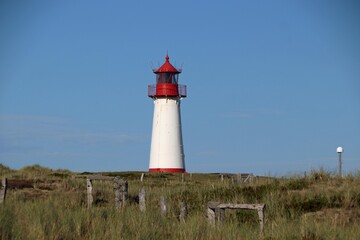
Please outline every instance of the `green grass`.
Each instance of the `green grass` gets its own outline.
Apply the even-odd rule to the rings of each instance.
[[[15,171],[0,165],[1,177],[34,179],[38,181],[36,189],[9,189],[5,204],[0,204],[0,239],[260,239],[357,239],[360,234],[360,174],[349,175],[341,179],[323,170],[313,171],[308,177],[266,178],[257,178],[251,183],[236,184],[236,176],[226,175],[222,183],[218,174],[186,174],[184,183],[180,174],[145,173],[144,182],[140,182],[141,172],[110,172],[101,174],[111,176],[120,176],[129,181],[129,198],[135,199],[140,189],[144,188],[146,192],[146,212],[141,212],[136,203],[131,202],[123,209],[115,209],[114,201],[113,182],[107,181],[93,180],[94,207],[87,209],[86,190],[86,182],[84,178],[73,178],[74,173],[64,170],[54,170],[35,165]],[[226,203],[266,203],[265,231],[261,236],[256,212],[245,210],[226,210],[226,218],[224,223],[213,226],[207,222],[205,209],[208,201],[218,201]],[[180,202],[186,202],[190,210],[185,223],[180,223],[178,219]],[[164,196],[168,204],[168,213],[164,218],[160,213],[159,202],[160,196]]]

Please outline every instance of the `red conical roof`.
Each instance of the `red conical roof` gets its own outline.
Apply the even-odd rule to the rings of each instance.
[[[159,68],[156,70],[154,70],[154,73],[181,73],[181,71],[180,71],[173,66],[169,61],[169,57],[170,56],[166,55],[166,60],[164,64]]]

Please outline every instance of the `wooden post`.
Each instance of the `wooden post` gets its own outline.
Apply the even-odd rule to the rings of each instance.
[[[186,203],[182,202],[180,202],[180,212],[179,219],[181,223],[185,223],[185,219],[187,216],[188,212],[188,208]]]
[[[207,217],[210,224],[215,225],[215,211],[211,208],[208,207],[207,210]]]
[[[87,178],[87,204],[88,208],[91,208],[93,202],[93,198],[92,191],[93,190],[92,181],[91,179]]]
[[[224,182],[224,175],[223,174],[219,175],[221,176],[221,182]]]
[[[0,191],[0,204],[4,202],[5,201],[7,186],[7,180],[8,179],[4,178],[3,177],[1,186]]]
[[[160,198],[160,207],[161,215],[164,216],[166,215],[167,210],[166,201],[164,197],[162,195]]]
[[[192,173],[190,173],[190,180],[192,180]]]
[[[115,199],[115,204],[116,208],[121,208],[125,206],[128,194],[128,182],[124,180],[119,177],[115,177],[114,180]]]
[[[245,184],[249,179],[249,182],[251,182],[251,175],[250,174],[246,176],[245,174],[246,177],[244,181]]]
[[[210,201],[212,202],[208,202],[207,207],[207,217],[210,224],[214,225],[215,223],[216,218],[216,214],[215,210],[220,203],[221,202],[214,202]]]
[[[241,173],[237,174],[237,184],[241,184],[241,179],[242,181],[241,176],[241,174],[239,174]]]
[[[219,207],[215,208],[215,217],[218,222],[223,223],[225,219],[225,209],[223,208],[217,208]]]
[[[257,210],[259,219],[260,227],[260,232],[262,233],[264,229],[264,208],[258,208]]]
[[[184,183],[184,177],[185,179],[184,173],[182,173],[182,183]]]
[[[139,194],[139,203],[140,211],[144,211],[146,210],[145,195],[145,191],[142,187],[142,189],[140,189]]]
[[[34,178],[33,187],[35,189],[37,189],[37,178],[36,177]]]
[[[143,182],[144,174],[143,172],[141,175],[140,181]]]

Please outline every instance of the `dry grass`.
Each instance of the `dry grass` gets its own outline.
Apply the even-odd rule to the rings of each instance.
[[[23,177],[34,182],[34,188],[10,189],[5,204],[0,205],[0,239],[258,239],[260,235],[256,215],[246,211],[226,211],[227,218],[224,224],[213,227],[207,223],[205,208],[208,201],[219,201],[229,203],[263,203],[267,204],[265,230],[262,239],[356,239],[360,234],[360,174],[350,175],[340,179],[324,171],[314,171],[306,178],[297,177],[281,178],[257,178],[254,182],[239,185],[232,179],[232,175],[226,175],[223,183],[217,174],[187,174],[183,183],[180,174],[145,174],[144,182],[139,182],[141,172],[102,173],[113,176],[121,176],[129,181],[129,197],[134,199],[142,187],[146,192],[147,210],[141,213],[136,203],[130,203],[126,208],[119,210],[114,209],[114,197],[112,181],[94,181],[94,207],[88,210],[86,206],[86,187],[84,178],[72,178],[70,171],[60,170],[56,171],[38,166],[32,166],[17,171],[6,169],[6,175],[11,178]],[[185,223],[180,223],[178,219],[180,201],[188,203],[189,213]],[[159,206],[159,196],[166,196],[169,211],[166,217],[161,216]]]

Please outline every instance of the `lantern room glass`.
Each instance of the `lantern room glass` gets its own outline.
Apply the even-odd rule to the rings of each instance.
[[[167,83],[172,84],[178,84],[178,73],[157,73],[156,76],[156,83],[159,84]]]

